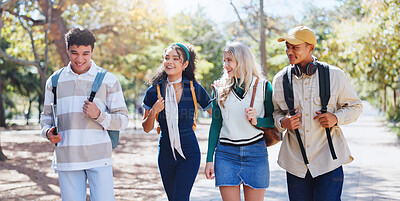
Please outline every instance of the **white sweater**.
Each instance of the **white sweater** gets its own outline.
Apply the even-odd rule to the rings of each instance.
[[[243,99],[232,90],[228,95],[223,107],[219,105],[221,112],[223,123],[220,133],[220,142],[227,144],[240,146],[241,145],[247,145],[255,142],[263,138],[263,132],[255,127],[248,121],[246,117],[245,108],[249,108],[252,96],[253,91],[253,87],[257,77],[253,77],[252,82],[248,90],[244,92]],[[256,96],[254,102],[253,108],[255,108],[257,112],[257,117],[264,117],[265,81],[260,79],[257,88]]]

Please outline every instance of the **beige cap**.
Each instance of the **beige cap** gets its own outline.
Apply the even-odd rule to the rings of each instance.
[[[315,35],[313,31],[309,28],[305,26],[299,26],[290,30],[287,36],[282,37],[278,39],[278,42],[281,42],[286,41],[291,44],[296,45],[306,42],[310,44],[316,45],[317,43]]]

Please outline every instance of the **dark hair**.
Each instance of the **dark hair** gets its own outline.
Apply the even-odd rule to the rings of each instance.
[[[192,45],[188,44],[184,44],[187,49],[189,53],[189,63],[185,70],[181,74],[190,80],[196,80],[195,77],[196,65],[197,61],[197,57],[196,53]],[[167,76],[163,64],[162,64],[158,67],[158,72],[157,70],[156,75],[151,78],[150,83],[153,85],[157,84],[160,81]],[[180,46],[174,43],[166,48],[164,51],[164,53],[170,48],[171,48],[177,51],[178,56],[183,59],[183,63],[187,61],[187,56],[185,50]],[[164,59],[164,55],[163,53],[163,57]]]
[[[67,49],[73,45],[82,46],[80,45],[86,46],[91,45],[93,51],[94,47],[94,43],[96,42],[96,39],[92,31],[91,31],[87,29],[82,30],[79,28],[73,28],[66,33],[65,38]]]

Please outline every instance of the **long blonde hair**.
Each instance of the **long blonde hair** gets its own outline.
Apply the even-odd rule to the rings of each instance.
[[[235,77],[230,77],[225,69],[224,72],[220,79],[217,81],[218,89],[218,94],[217,99],[222,107],[224,107],[224,103],[228,95],[232,89],[235,82],[238,82],[238,77],[240,77],[240,81],[237,86],[241,86],[245,82],[245,86],[244,90],[247,91],[251,84],[253,76],[259,78],[263,77],[260,66],[257,62],[254,56],[248,46],[241,42],[232,42],[224,48],[223,52],[230,53],[235,63],[237,61],[237,66],[234,70]]]

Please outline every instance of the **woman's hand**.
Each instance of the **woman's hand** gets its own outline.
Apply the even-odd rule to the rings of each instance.
[[[163,109],[164,111],[165,105],[165,99],[164,101],[163,97],[160,97],[153,106],[151,110],[153,110],[155,113],[156,114],[162,111]]]
[[[207,179],[213,179],[215,178],[214,171],[214,167],[213,162],[207,162],[205,168],[204,173]]]
[[[246,117],[250,122],[253,125],[257,125],[258,121],[257,123],[257,114],[256,109],[255,109],[251,107],[245,109]]]

